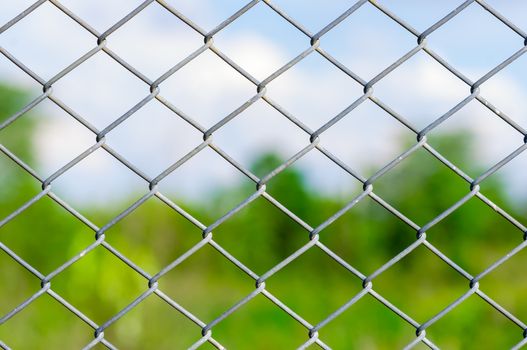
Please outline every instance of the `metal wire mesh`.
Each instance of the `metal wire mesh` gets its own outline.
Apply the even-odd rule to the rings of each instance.
[[[306,328],[307,340],[298,347],[303,349],[315,344],[324,349],[330,348],[323,341],[324,327],[362,298],[368,294],[414,328],[417,337],[406,347],[411,348],[421,343],[433,349],[439,348],[427,338],[427,329],[471,296],[475,294],[519,327],[524,339],[513,347],[517,349],[527,344],[527,325],[478,288],[480,280],[527,246],[527,227],[493,202],[480,191],[480,184],[493,174],[527,149],[527,131],[479,94],[481,85],[527,52],[527,34],[483,0],[466,0],[422,33],[375,1],[360,0],[317,33],[312,33],[269,0],[262,1],[276,16],[280,16],[306,36],[306,49],[286,64],[261,81],[246,71],[214,45],[214,37],[261,1],[255,0],[245,5],[208,33],[164,0],[146,0],[103,33],[99,32],[57,0],[39,0],[0,28],[1,34],[47,1],[94,36],[94,47],[48,80],[42,78],[4,48],[0,47],[1,54],[41,85],[44,89],[41,95],[0,124],[2,130],[44,101],[51,101],[91,131],[95,137],[94,144],[45,179],[1,143],[0,151],[42,184],[42,191],[9,215],[0,221],[0,228],[47,195],[95,233],[95,241],[46,276],[26,262],[7,246],[0,241],[1,249],[40,280],[40,290],[0,319],[1,325],[46,293],[83,321],[94,329],[94,339],[84,347],[90,349],[100,343],[110,349],[117,348],[105,338],[105,331],[131,310],[151,295],[155,295],[196,324],[196,343],[190,348],[195,349],[207,342],[220,350],[225,347],[214,338],[214,328],[260,293]],[[156,197],[201,230],[203,234],[201,241],[155,274],[148,274],[105,240],[105,232],[152,197]],[[154,98],[203,134],[203,142],[154,178],[149,177],[107,144],[104,137]],[[98,227],[53,192],[52,184],[68,170],[99,149],[104,150],[144,180],[150,191],[102,227]],[[372,273],[365,275],[353,267],[319,240],[319,233],[366,197],[371,198],[404,223],[417,232],[415,241]],[[524,241],[478,274],[473,276],[458,265],[427,240],[427,231],[459,208],[473,197],[477,198],[515,226],[523,236]],[[158,184],[179,167],[206,148],[210,148],[257,185],[253,193],[210,225],[206,226],[159,191]],[[309,139],[304,148],[271,172],[260,178],[244,167],[213,142],[213,135],[250,106],[259,100],[263,100],[306,133]],[[305,229],[306,244],[265,273],[258,275],[223,248],[213,239],[213,231],[260,196],[268,201],[285,215]],[[97,129],[53,94],[53,85],[86,61],[99,52],[103,52],[133,75],[143,81],[149,89],[142,100],[102,130]],[[145,290],[135,300],[102,324],[97,324],[52,289],[53,279],[94,249],[105,249],[122,261],[145,279]],[[206,51],[211,51],[256,87],[254,95],[210,128],[205,128],[190,116],[185,114],[162,96],[162,82]],[[515,129],[523,139],[524,144],[474,179],[427,143],[427,135],[471,101],[477,101]],[[424,128],[420,130],[374,95],[374,86],[399,66],[421,51],[427,54],[467,85],[469,93],[467,97]],[[266,95],[267,85],[309,55],[319,55],[363,87],[363,95],[315,131]],[[255,289],[213,320],[201,320],[163,292],[159,283],[166,274],[206,245],[211,246],[255,281]],[[266,183],[310,152],[318,152],[363,184],[363,189],[359,195],[317,227],[312,227],[288,209],[266,191]],[[462,12],[472,3],[476,3],[522,38],[522,48],[474,82],[457,70],[427,45],[427,37]],[[266,289],[266,280],[311,249],[321,251],[362,281],[363,289],[338,309],[315,324],[311,324]],[[368,178],[363,177],[326,149],[320,139],[325,132],[366,100],[371,101],[416,135],[416,143]],[[376,291],[374,287],[375,279],[421,245],[425,247],[467,280],[467,291],[425,322],[419,323]],[[424,225],[418,225],[384,200],[374,192],[375,182],[412,154],[422,148],[467,183],[467,193],[446,210]],[[154,2],[201,35],[205,41],[201,47],[153,81],[116,54],[111,48],[112,34]],[[406,30],[418,42],[412,49],[367,82],[319,46],[325,35],[360,8],[370,5]],[[0,341],[0,348],[9,349],[9,345]]]

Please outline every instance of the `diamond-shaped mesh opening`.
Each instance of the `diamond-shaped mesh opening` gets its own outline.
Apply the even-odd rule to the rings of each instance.
[[[41,347],[58,348],[64,347],[73,348],[81,348],[93,339],[93,329],[51,297],[45,293],[38,298],[25,309],[13,317],[7,324],[2,326],[0,330],[0,337],[10,346],[14,348],[37,348]],[[49,325],[49,321],[39,316],[43,313],[53,316],[53,322]],[[42,333],[40,329],[49,329],[49,332]]]
[[[45,79],[49,79],[71,64],[95,46],[95,40],[93,36],[50,3],[45,2],[27,16],[11,27],[0,36],[0,45]],[[42,28],[46,28],[45,35]]]
[[[325,326],[320,331],[321,338],[329,345],[335,349],[343,348],[349,346],[356,348],[402,348],[414,338],[415,329],[409,324],[389,310],[380,302],[367,294],[353,305],[336,319]],[[384,335],[381,337],[373,336],[380,332]],[[381,328],[381,324],[386,326]]]
[[[252,83],[246,79],[223,61],[211,51],[206,51],[176,72],[161,85],[161,95],[190,117],[205,127],[210,127],[221,120],[256,94],[256,89]]]
[[[110,244],[149,273],[154,274],[170,263],[200,241],[202,236],[201,230],[160,200],[156,198],[151,198],[109,229],[105,238]]]
[[[374,95],[380,98],[414,125],[419,128],[423,128],[440,117],[470,94],[469,89],[466,84],[457,78],[424,52],[420,51],[413,56],[383,79],[376,85]],[[440,91],[437,86],[445,86]]]
[[[305,230],[265,199],[259,198],[243,209],[229,220],[214,230],[214,239],[245,265],[257,273],[264,273],[293,253],[307,242],[308,234]],[[241,226],[248,226],[252,229],[240,233],[236,228]],[[248,250],[247,247],[255,247]]]
[[[416,39],[403,28],[399,26],[392,20],[377,10],[370,4],[366,3],[343,21],[321,39],[321,46],[351,70],[364,79],[371,79],[409,51],[416,46]],[[367,57],[357,53],[366,53]]]
[[[307,339],[307,330],[292,318],[285,312],[262,295],[258,295],[238,311],[226,319],[216,327],[214,329],[213,334],[220,342],[226,346],[233,348],[243,347],[248,341],[256,343],[254,349],[265,349],[286,347],[293,348]],[[240,332],[243,332],[244,336],[239,338]]]
[[[64,262],[76,254],[80,250],[79,246],[87,246],[92,243],[94,234],[91,230],[48,197],[40,199],[26,210],[5,225],[0,228],[1,241],[13,249],[16,254],[43,273],[50,273]],[[24,231],[24,235],[16,234]]]
[[[375,192],[390,204],[417,224],[424,225],[448,209],[470,192],[469,184],[446,167],[424,149],[418,149],[407,159],[375,181],[374,186]],[[394,180],[400,184],[397,189],[390,185]],[[413,203],[419,203],[418,207]],[[405,196],[400,195],[405,192]],[[423,189],[431,189],[427,191]]]
[[[321,143],[330,151],[352,169],[363,176],[370,176],[396,157],[401,153],[406,150],[405,145],[415,141],[415,135],[397,120],[367,99],[345,116],[321,135]]]
[[[309,138],[305,132],[264,101],[258,100],[246,110],[219,130],[214,135],[214,144],[218,145],[224,151],[247,168],[251,168],[257,159],[254,159],[255,155],[266,153],[273,154],[283,159],[289,158],[308,144]],[[274,169],[267,167],[256,170],[255,176],[264,176],[264,175]],[[258,130],[252,130],[252,125],[258,125]],[[233,135],[237,135],[236,140],[233,139]]]
[[[210,148],[205,148],[186,162],[176,169],[160,182],[159,187],[164,192],[177,204],[181,205],[183,209],[187,210],[199,220],[207,220],[217,219],[244,199],[255,192],[255,185],[243,174]],[[205,194],[211,200],[203,201],[198,198],[204,198]],[[202,210],[198,210],[198,201],[205,204],[201,205]],[[196,206],[191,205],[196,201]],[[179,160],[175,159],[174,163]]]
[[[309,39],[279,16],[263,3],[259,3],[219,33],[215,39],[215,45],[234,61],[261,81],[309,47]]]
[[[168,349],[173,348],[174,343],[173,339],[177,339],[177,344],[182,348],[189,348],[200,336],[200,328],[182,314],[170,306],[167,302],[156,295],[151,295],[105,331],[105,337],[115,345],[121,348],[127,348],[136,349],[142,344],[150,342],[155,342],[157,349]],[[166,337],[167,332],[173,335],[172,340]]]
[[[254,290],[254,280],[241,271],[226,259],[219,252],[209,245],[205,245],[191,256],[166,274],[159,281],[160,288],[170,297],[206,323],[220,315],[226,310]],[[201,334],[198,330],[197,335]]]
[[[117,128],[111,131],[107,137],[107,143],[124,157],[150,176],[155,177],[162,172],[176,161],[184,156],[203,141],[202,134],[180,117],[174,114],[165,106],[156,100],[151,101],[125,121]],[[132,144],[131,144],[131,140],[138,140]]]
[[[437,314],[468,290],[468,281],[425,247],[419,246],[397,263],[373,280],[375,290],[416,320],[423,323]]]
[[[77,208],[81,207],[81,204],[87,196],[97,199],[92,206],[93,210],[89,213],[89,219],[93,220],[96,225],[104,225],[111,219],[116,216],[148,191],[148,186],[144,180],[134,173],[129,172],[125,166],[102,149],[99,149],[90,154],[62,175],[52,182],[53,191]],[[114,203],[109,210],[100,208],[101,203]],[[119,196],[125,196],[126,200],[122,201],[118,201]],[[70,191],[71,186],[77,187],[78,191]],[[87,212],[88,207],[82,212]],[[82,186],[76,185],[82,182]]]
[[[147,281],[137,273],[103,247],[98,246],[56,276],[51,281],[53,290],[76,307],[95,322],[101,325],[126,306],[147,289]],[[87,247],[77,240],[74,244],[77,253]]]
[[[437,344],[443,348],[459,349],[468,347],[489,348],[511,348],[522,339],[520,328],[498,312],[482,299],[475,295],[473,295],[466,300],[431,327],[429,331],[433,335],[429,338],[434,341],[437,339]],[[478,327],[471,327],[473,323],[478,323]],[[481,322],[481,320],[486,320],[486,322]]]
[[[337,263],[317,247],[313,247],[269,278],[266,282],[266,288],[290,308],[301,315],[310,323],[316,324],[327,317],[350,299],[362,289],[360,280],[349,271]],[[315,298],[320,299],[318,303],[311,302]]]
[[[314,130],[320,127],[350,105],[363,94],[361,85],[356,82],[333,65],[325,60],[320,54],[312,53],[268,85],[268,96],[302,122]],[[319,96],[328,94],[324,99]]]
[[[477,176],[504,158],[523,144],[523,135],[508,124],[503,122],[498,116],[490,111],[479,102],[473,100],[432,131],[428,136],[429,144],[455,164],[459,164],[463,171],[472,176]],[[442,135],[452,135],[449,143],[442,139]],[[459,148],[451,146],[458,143]]]
[[[153,2],[137,15],[108,37],[108,46],[135,68],[153,80],[159,77],[202,45],[203,40],[199,35],[183,22],[166,10],[159,4]],[[143,41],[144,45],[136,44]]]
[[[319,193],[328,193],[329,197],[337,202],[351,200],[360,193],[360,183],[350,175],[339,168],[317,150],[312,150],[306,154],[286,169],[272,177],[266,184],[266,192],[301,219],[312,225],[318,224],[327,219],[322,213],[326,212],[325,198]],[[257,173],[270,172],[278,166],[282,160],[271,154],[262,157],[255,163],[254,168]]]
[[[22,115],[0,134],[0,141],[30,166],[35,169],[40,176],[45,177],[49,176],[72,159],[95,143],[95,135],[87,129],[63,110],[48,99],[41,102],[30,111]],[[39,136],[33,137],[22,135],[18,135],[16,130],[23,131],[31,130]],[[24,151],[26,147],[30,148]]]
[[[521,231],[501,216],[493,214],[494,209],[477,198],[472,198],[444,220],[428,231],[428,240],[455,262],[471,274],[477,274],[509,252],[521,242]],[[490,182],[485,193],[491,197],[500,197],[497,183],[492,188]]]
[[[124,68],[105,53],[99,52],[89,59],[63,78],[53,85],[54,95],[84,119],[101,130],[125,113],[148,95],[148,88],[143,82],[131,74]]]
[[[415,241],[415,230],[410,227],[370,198],[364,198],[355,206],[350,209],[320,233],[321,241],[346,262],[364,274],[372,273],[379,267]],[[328,203],[320,209],[324,211],[324,220],[343,208],[348,203],[331,204],[332,208]],[[375,220],[368,220],[367,217]]]
[[[444,25],[431,34],[428,39],[430,48],[439,53],[448,62],[470,78],[476,80],[500,63],[506,59],[523,46],[523,39],[482,8],[477,3],[473,3]],[[481,31],[475,32],[466,29],[466,18],[470,18],[476,23],[485,23]]]

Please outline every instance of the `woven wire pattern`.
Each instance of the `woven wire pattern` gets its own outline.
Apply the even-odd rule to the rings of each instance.
[[[307,341],[298,345],[301,350],[314,344],[324,349],[330,348],[324,341],[324,327],[366,295],[371,296],[415,329],[415,339],[407,345],[408,350],[421,343],[432,349],[439,347],[427,338],[428,328],[474,294],[518,326],[524,338],[513,349],[518,349],[527,344],[527,324],[521,320],[479,289],[480,280],[527,246],[527,227],[493,202],[480,191],[480,184],[527,149],[527,131],[479,94],[480,86],[527,51],[527,34],[483,0],[466,0],[424,31],[420,32],[386,8],[374,1],[360,0],[316,33],[312,33],[271,1],[267,0],[249,2],[210,31],[206,31],[164,0],[146,0],[103,33],[99,32],[57,0],[39,0],[1,27],[0,34],[6,31],[47,1],[94,36],[94,47],[48,80],[42,78],[4,48],[0,47],[0,53],[42,86],[42,94],[0,124],[0,131],[45,100],[51,101],[92,132],[95,137],[94,144],[45,179],[1,143],[0,151],[42,184],[42,191],[6,217],[0,220],[0,227],[5,225],[42,198],[48,196],[95,233],[95,241],[46,276],[26,262],[7,246],[0,241],[1,249],[40,280],[41,289],[7,314],[0,316],[1,325],[46,293],[94,329],[94,339],[84,347],[88,350],[100,343],[110,349],[116,348],[105,336],[104,331],[148,297],[154,295],[196,324],[196,341],[190,349],[196,349],[207,342],[219,349],[225,348],[214,336],[214,327],[260,294],[288,314],[306,329]],[[156,197],[202,231],[202,240],[182,255],[153,275],[146,272],[105,240],[105,232],[152,197]],[[155,98],[203,135],[203,141],[190,152],[152,179],[104,142],[106,135]],[[523,238],[523,242],[475,276],[467,272],[427,240],[427,231],[459,208],[475,196],[516,227]],[[371,198],[416,232],[416,240],[372,273],[366,276],[348,263],[319,240],[319,234],[327,227],[366,197]],[[149,192],[103,226],[98,227],[53,192],[53,182],[74,166],[100,148],[144,180]],[[260,196],[306,230],[305,245],[262,275],[256,274],[214,240],[213,231]],[[135,300],[102,324],[97,324],[52,289],[53,279],[94,249],[105,249],[123,262],[145,279],[145,290]],[[202,223],[159,191],[158,184],[175,170],[207,147],[211,149],[255,184],[255,192],[208,226]],[[146,84],[145,97],[127,112],[100,131],[53,94],[53,85],[100,51],[104,53]],[[266,95],[267,85],[309,55],[319,55],[363,87],[363,94],[347,107],[316,130],[312,130],[296,117]],[[305,132],[307,141],[304,148],[265,176],[257,177],[214,143],[213,135],[259,99],[264,101]],[[477,101],[515,129],[523,140],[523,144],[507,156],[475,178],[471,177],[427,143],[427,134],[443,123],[471,101]],[[162,85],[165,80],[204,52],[209,50],[255,86],[254,95],[210,128],[205,128],[190,116],[184,113],[162,96]],[[378,82],[417,53],[423,51],[467,85],[467,96],[446,113],[440,116],[423,129],[419,129],[375,96],[374,89]],[[335,311],[315,324],[311,324],[266,289],[266,281],[290,263],[311,249],[318,249],[349,271],[350,275],[362,281],[363,289]],[[267,192],[265,184],[310,152],[318,152],[363,184],[363,189],[359,195],[317,227],[312,227]],[[457,70],[427,45],[427,37],[465,10],[472,2],[483,8],[521,38],[522,48],[474,82]],[[255,290],[213,319],[203,321],[162,291],[162,277],[207,244],[213,248],[255,281]],[[368,178],[362,176],[325,148],[321,139],[324,133],[366,100],[371,101],[416,135],[416,143]],[[116,54],[111,48],[111,35],[155,1],[167,11],[203,37],[203,45],[184,59],[153,81]],[[416,46],[367,82],[320,47],[323,36],[363,6],[371,6],[403,28],[416,39]],[[421,245],[466,279],[468,289],[452,303],[423,323],[418,322],[375,290],[375,279]],[[306,49],[263,80],[258,80],[221,51],[214,44],[214,36],[237,20],[260,1],[306,37]],[[375,193],[375,182],[415,152],[423,149],[467,183],[467,192],[447,209],[421,227]],[[9,349],[9,345],[0,341],[0,348]]]

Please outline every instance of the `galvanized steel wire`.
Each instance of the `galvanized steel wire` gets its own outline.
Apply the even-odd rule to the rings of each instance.
[[[0,34],[6,31],[47,1],[93,36],[93,48],[48,80],[42,78],[4,48],[0,47],[0,53],[42,86],[42,94],[0,124],[2,130],[44,101],[49,100],[91,131],[94,137],[93,145],[46,178],[42,177],[8,148],[0,143],[0,151],[42,184],[42,191],[6,217],[0,220],[0,228],[45,196],[52,199],[95,233],[95,241],[46,276],[26,262],[1,241],[0,248],[40,280],[40,290],[14,309],[0,318],[1,325],[46,293],[94,329],[94,339],[84,347],[88,349],[100,343],[110,349],[116,348],[104,335],[106,330],[137,305],[150,296],[155,295],[196,324],[196,342],[191,348],[196,349],[206,342],[221,350],[225,347],[214,338],[214,327],[260,294],[288,314],[306,329],[306,342],[298,345],[300,350],[315,344],[324,349],[329,349],[324,340],[324,327],[366,295],[370,295],[415,329],[415,339],[406,346],[408,350],[421,342],[433,350],[438,348],[427,336],[427,329],[472,295],[476,295],[515,324],[525,339],[513,348],[518,349],[527,344],[527,324],[479,289],[479,281],[495,269],[527,246],[527,227],[491,200],[481,191],[480,184],[527,149],[527,131],[479,94],[481,85],[527,52],[527,34],[483,0],[467,0],[421,33],[375,0],[360,0],[318,32],[312,33],[270,0],[252,0],[210,31],[206,31],[164,0],[147,0],[101,34],[58,0],[39,0],[1,27]],[[105,240],[105,232],[152,197],[156,197],[202,231],[201,241],[153,275],[146,272]],[[319,240],[319,233],[366,197],[371,198],[416,232],[416,240],[368,276],[361,273]],[[467,272],[427,240],[427,231],[475,196],[517,228],[523,242],[475,276]],[[106,135],[155,98],[203,135],[203,141],[187,154],[152,179],[106,143]],[[96,225],[77,211],[53,191],[53,183],[68,170],[100,148],[105,151],[142,179],[150,191],[102,227]],[[260,196],[305,229],[305,245],[265,273],[258,275],[232,255],[214,240],[213,231]],[[94,249],[105,249],[119,259],[145,279],[144,291],[135,300],[102,324],[97,324],[53,290],[53,279]],[[214,134],[259,99],[265,102],[305,132],[307,141],[304,148],[268,174],[260,178],[239,163],[212,141]],[[349,271],[350,275],[362,281],[363,289],[342,306],[315,324],[310,323],[266,289],[265,281],[310,249],[318,249]],[[177,205],[160,191],[158,184],[179,167],[206,148],[213,150],[255,184],[254,192],[214,222],[207,226]],[[524,142],[521,146],[474,179],[427,143],[427,135],[471,101],[477,101],[516,130]],[[316,130],[311,129],[266,94],[268,84],[309,55],[319,55],[363,87],[363,94],[347,107]],[[206,128],[163,97],[162,82],[206,51],[212,52],[255,86],[254,95],[210,128]],[[312,227],[267,192],[265,187],[269,181],[310,152],[318,152],[363,184],[362,192],[341,209],[317,227]],[[100,131],[53,94],[53,85],[58,81],[99,52],[103,52],[133,75],[145,83],[144,98],[136,103],[131,109]],[[415,144],[388,163],[369,178],[365,178],[325,148],[320,138],[325,132],[366,100],[371,101],[417,136]],[[375,279],[419,246],[424,246],[467,280],[467,290],[456,300],[422,324],[418,322],[375,290]],[[202,320],[162,291],[162,277],[206,245],[211,246],[256,282],[253,291],[212,320]],[[419,129],[376,96],[374,90],[376,83],[419,52],[425,53],[466,84],[467,96],[443,115],[439,116],[425,128]],[[455,68],[427,45],[427,37],[462,12],[473,3],[481,7],[517,34],[523,47],[474,82]],[[305,36],[305,50],[263,80],[258,80],[215,46],[213,37],[242,16],[260,1],[278,16],[282,17]],[[203,45],[153,81],[112,51],[112,34],[154,2],[158,4],[203,37]],[[466,183],[466,194],[438,216],[421,227],[374,192],[376,181],[418,150],[425,150]],[[416,39],[416,46],[368,81],[360,77],[320,46],[324,36],[362,6],[371,6],[403,28]],[[0,348],[9,349],[9,345],[0,341]]]

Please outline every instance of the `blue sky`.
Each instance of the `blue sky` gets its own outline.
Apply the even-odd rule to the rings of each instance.
[[[427,45],[472,80],[476,80],[523,46],[523,39],[487,12],[478,3],[473,3],[459,15],[429,36]],[[416,45],[416,38],[370,4],[366,4],[321,38],[321,47],[364,79],[369,80]],[[260,81],[308,47],[309,38],[278,16],[265,3],[259,3],[213,38],[216,46]],[[43,78],[48,79],[96,45],[96,39],[49,3],[45,3],[33,13],[0,35],[0,44]],[[161,95],[205,126],[211,126],[255,94],[255,87],[208,50],[161,84]],[[148,94],[148,86],[100,52],[54,84],[54,94],[101,130]],[[470,94],[470,88],[422,51],[375,85],[374,94],[421,129]],[[362,87],[314,52],[297,65],[269,84],[267,95],[315,130],[354,101],[362,92]],[[151,79],[155,79],[202,44],[203,38],[155,2],[108,38],[108,46]],[[108,143],[149,175],[153,177],[201,142],[201,134],[153,100],[107,136]],[[400,140],[414,140],[415,136],[369,100],[322,135],[321,143],[353,168],[367,176],[403,151]],[[310,137],[260,100],[216,133],[214,142],[246,166],[262,151],[272,149],[287,158],[307,145]],[[80,203],[90,200],[97,203],[128,194],[132,190],[146,191],[148,186],[100,149],[56,181],[56,190],[72,201]],[[94,143],[94,135],[47,100],[36,108],[33,118],[43,119],[36,141],[37,160],[33,165],[44,177],[49,175]],[[488,168],[522,144],[521,135],[474,100],[431,133],[431,145],[434,133],[464,130],[475,135],[474,159],[482,168]],[[243,176],[208,149],[177,171],[163,186],[177,196],[200,198],[215,189],[242,181]],[[527,128],[527,54],[481,86],[481,94],[522,126]],[[315,1],[283,0],[274,2],[314,34],[352,5],[353,1]],[[141,2],[125,0],[99,1],[61,0],[63,4],[102,33]],[[306,173],[313,187],[337,195],[357,189],[358,184],[319,154],[311,154],[297,164]],[[460,1],[383,1],[379,2],[421,32],[459,5]],[[206,30],[210,30],[246,3],[242,1],[208,1],[166,1]],[[527,155],[523,155],[501,171],[509,182],[509,189],[519,197],[527,197],[526,179]],[[0,77],[7,82],[25,88],[35,97],[42,88],[0,55]],[[489,1],[490,4],[524,30],[527,22],[527,3],[519,1]],[[0,24],[4,24],[32,2],[11,0],[1,4]]]

